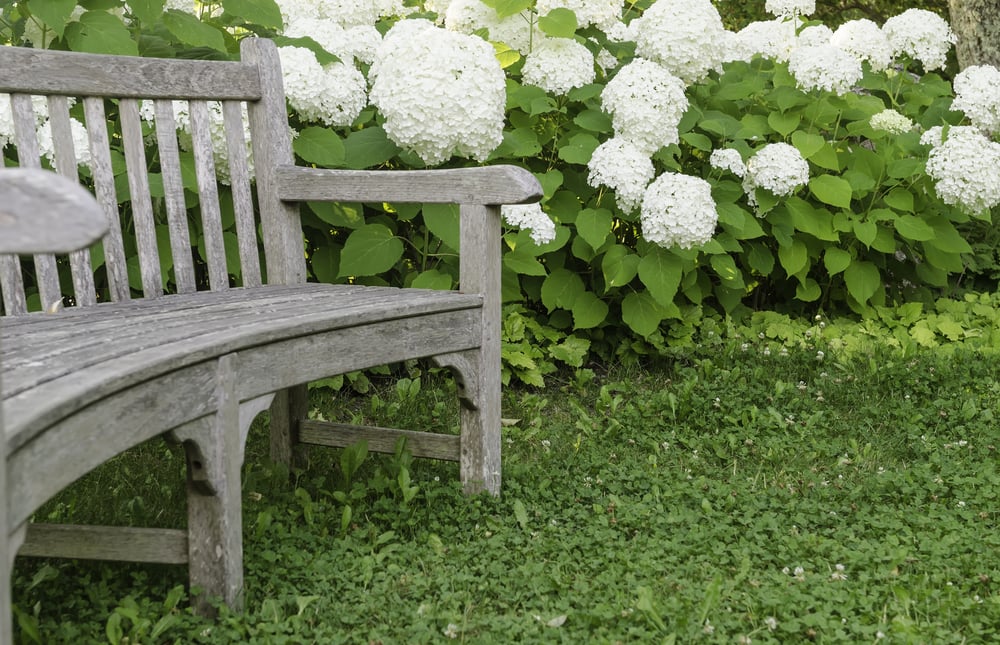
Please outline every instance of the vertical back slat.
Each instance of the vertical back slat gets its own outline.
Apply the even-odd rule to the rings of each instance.
[[[193,293],[196,288],[191,246],[176,130],[176,123],[172,100],[155,100],[155,120],[161,172],[164,190],[176,290],[180,293]]]
[[[201,219],[209,272],[210,289],[215,290],[227,289],[229,285],[217,184],[210,127],[210,116],[207,101],[193,100],[189,102],[192,142],[199,193]]]
[[[92,171],[95,187],[95,194],[105,213],[109,226],[109,231],[103,239],[103,245],[105,264],[112,302],[130,299],[127,269],[117,202],[103,99],[96,97],[88,97],[83,99],[87,126],[91,147]]]
[[[31,96],[23,94],[11,94],[11,102],[19,164],[26,168],[41,168],[40,155],[36,132],[36,117],[33,109]],[[62,301],[62,296],[55,257],[51,254],[35,254],[34,259],[37,284],[42,307],[46,309]]]
[[[69,110],[69,103],[66,97],[53,95],[48,98],[49,113],[55,156],[55,166],[58,173],[74,182],[78,181],[77,159]],[[91,264],[89,250],[85,248],[79,251],[69,254],[75,301],[78,306],[90,306],[96,304],[96,295]]]
[[[0,255],[0,289],[2,293],[4,310],[6,315],[17,315],[26,313],[27,311],[23,288],[23,280],[19,258],[13,255]]]
[[[257,237],[247,158],[247,144],[244,132],[242,103],[235,101],[224,101],[222,104],[229,162],[230,182],[232,191],[241,264],[243,286],[252,287],[261,285],[260,264],[257,243]]]
[[[136,236],[144,297],[151,298],[162,295],[162,282],[154,219],[147,172],[148,172],[138,102],[132,99],[122,99],[119,103],[119,109],[131,200],[132,219]]]

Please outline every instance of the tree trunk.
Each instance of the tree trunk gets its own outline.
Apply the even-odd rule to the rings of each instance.
[[[958,38],[956,51],[960,70],[972,65],[992,65],[1000,68],[1000,0],[949,0],[949,8],[952,28]]]

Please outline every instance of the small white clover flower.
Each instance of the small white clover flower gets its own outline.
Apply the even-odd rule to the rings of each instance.
[[[709,0],[660,0],[645,11],[643,15],[629,23],[633,31],[637,55],[659,63],[676,76],[689,83],[703,79],[709,71],[719,68],[724,59],[725,30],[718,12]]]
[[[658,63],[638,57],[620,69],[613,79],[607,83],[601,95],[602,107],[611,116],[616,136],[629,140],[643,153],[651,155],[661,147],[679,142],[678,125],[688,105],[683,82]]]
[[[893,55],[893,49],[884,31],[873,21],[866,19],[859,19],[846,22],[836,29],[830,42],[834,45],[846,51],[862,61],[867,61],[873,71],[881,71],[886,69],[892,61]]]
[[[791,20],[778,18],[770,21],[759,21],[751,23],[736,33],[735,39],[731,39],[731,51],[727,56],[727,60],[739,60],[750,61],[753,56],[758,54],[765,58],[780,62],[787,62],[790,54],[797,47],[797,38],[796,29],[801,23],[800,19]]]
[[[717,224],[718,216],[715,202],[711,194],[711,185],[701,178],[668,172],[655,179],[646,190],[641,206],[641,227],[643,238],[664,247],[676,246],[685,249],[704,244],[711,240]]]
[[[594,24],[600,29],[605,30],[615,23],[621,21],[624,4],[624,0],[536,0],[536,10],[539,16],[544,16],[552,10],[558,8],[565,8],[574,12],[579,27],[584,28]]]
[[[745,176],[747,168],[740,154],[737,150],[728,148],[720,148],[712,151],[709,160],[710,165],[714,168],[731,172],[741,178]]]
[[[948,23],[936,13],[920,9],[909,9],[900,14],[888,19],[883,26],[883,30],[893,50],[893,55],[906,54],[911,58],[922,63],[925,70],[930,71],[944,67],[948,51],[957,40]]]
[[[839,563],[835,565],[835,571],[831,575],[831,580],[840,581],[846,580],[848,576],[846,574],[844,565]]]
[[[979,214],[1000,204],[1000,175],[995,171],[1000,165],[1000,144],[991,141],[980,133],[974,126],[954,126],[949,129],[946,140],[933,146],[928,156],[925,172],[936,181],[935,190],[944,203],[957,206],[968,213]],[[931,129],[923,135],[920,142],[936,140]]]
[[[327,125],[348,126],[354,121],[367,104],[366,81],[360,71],[351,64],[340,62],[321,66],[311,50],[300,47],[280,47],[278,51],[281,60],[285,90],[289,103],[304,120],[318,121]]]
[[[765,5],[765,11],[772,14],[780,17],[789,16],[804,16],[811,15],[815,10],[815,0],[766,0]]]
[[[457,624],[449,623],[443,631],[444,635],[449,638],[453,639],[457,638],[459,634]]]
[[[555,225],[549,216],[543,212],[539,203],[506,205],[501,206],[501,213],[504,220],[508,225],[518,228],[529,229],[531,238],[536,244],[541,245],[554,241],[556,234]]]
[[[798,187],[807,183],[809,179],[809,169],[808,164],[797,149],[791,145],[779,142],[766,145],[755,153],[747,162],[747,171],[742,184],[752,204],[756,205],[754,190],[759,187],[764,188],[778,196],[786,196],[792,194]]]
[[[955,76],[953,83],[955,95],[951,109],[961,110],[975,126],[988,133],[1000,133],[1000,70],[991,65],[969,66]]]
[[[848,92],[861,80],[863,73],[860,61],[849,53],[833,45],[828,44],[815,46],[799,47],[792,52],[789,59],[789,69],[795,77],[797,86],[806,91],[817,89],[830,91],[839,95]]]
[[[370,98],[385,118],[384,128],[389,138],[402,147],[411,149],[429,165],[439,164],[455,154],[483,161],[502,141],[506,99],[505,77],[491,45],[480,38],[443,29],[424,19],[399,20],[385,36],[369,73],[372,84]]]
[[[822,45],[830,44],[834,32],[828,27],[824,25],[813,25],[805,28],[799,33],[796,46],[800,47]]]
[[[563,96],[572,89],[591,83],[595,80],[594,57],[588,48],[571,38],[546,38],[530,53],[526,56],[522,70],[522,78],[525,83],[538,86],[550,93]]]
[[[451,0],[445,15],[445,25],[447,29],[470,35],[482,29],[487,31],[491,41],[504,43],[525,55],[531,51],[531,44],[544,38],[544,34],[537,27],[536,23],[526,11],[502,18],[500,18],[495,10],[478,0]]]
[[[592,187],[606,186],[614,190],[619,208],[626,213],[633,212],[642,200],[647,186],[654,176],[655,172],[651,158],[627,140],[615,137],[607,140],[596,148],[588,164],[589,171],[588,182]]]
[[[773,631],[777,628],[778,624],[777,619],[773,616],[769,616],[763,620],[769,631]]]
[[[897,111],[892,109],[886,109],[881,112],[874,114],[870,119],[870,124],[873,129],[880,130],[893,134],[902,134],[908,132],[913,128],[914,124],[911,120]]]

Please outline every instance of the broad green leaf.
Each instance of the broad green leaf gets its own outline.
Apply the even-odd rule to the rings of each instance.
[[[809,158],[810,162],[821,168],[835,172],[840,172],[841,168],[841,164],[837,154],[833,147],[829,143],[825,143],[822,147]]]
[[[586,357],[591,345],[589,340],[575,336],[569,336],[561,343],[552,347],[549,351],[552,357],[563,362],[572,367],[581,367]]]
[[[829,275],[834,275],[843,271],[849,266],[853,259],[851,255],[848,251],[835,247],[827,247],[824,256],[824,264]]]
[[[875,294],[881,284],[881,275],[876,265],[868,261],[854,261],[845,269],[844,274],[845,283],[850,294],[857,302],[864,304]]]
[[[572,121],[580,127],[593,132],[604,133],[612,132],[613,128],[612,121],[603,111],[595,109],[588,109],[581,112]]]
[[[493,43],[495,51],[495,55],[502,69],[505,69],[518,62],[521,58],[520,52],[503,43]]]
[[[605,280],[606,290],[627,285],[636,276],[640,260],[639,256],[631,251],[626,245],[614,245],[606,252],[602,262],[602,270]]]
[[[151,25],[158,20],[164,10],[165,0],[130,0],[128,4],[133,15],[142,23],[146,25]]]
[[[522,127],[504,132],[502,142],[490,158],[519,157],[533,157],[541,152],[542,148],[533,129],[526,127]]]
[[[772,253],[767,247],[761,244],[755,244],[751,246],[747,255],[747,261],[750,267],[761,275],[766,276],[770,275],[773,270],[775,261]]]
[[[634,331],[645,338],[656,331],[666,314],[665,308],[658,304],[649,292],[631,292],[623,300],[621,305],[623,321]]]
[[[499,18],[504,18],[519,13],[528,9],[534,4],[534,0],[484,0],[483,4],[493,8],[496,12]]]
[[[275,0],[222,0],[223,7],[226,12],[242,19],[247,23],[254,24],[278,30],[282,29],[283,23],[281,12],[279,7]]]
[[[368,224],[363,227],[353,231],[346,240],[340,259],[339,277],[376,275],[392,268],[402,256],[404,249],[402,241],[398,239],[388,227],[380,224]]]
[[[547,276],[542,285],[541,292],[542,301],[549,311],[559,308],[572,309],[575,302],[585,291],[583,280],[575,273],[563,268],[558,268]]]
[[[424,222],[430,232],[454,250],[458,251],[460,244],[460,219],[459,206],[452,204],[425,204],[422,210]]]
[[[684,142],[696,149],[706,152],[710,152],[713,148],[713,144],[710,138],[702,134],[694,132],[689,132],[684,134],[680,137]]]
[[[578,234],[595,250],[601,247],[612,230],[612,214],[610,210],[603,209],[584,209],[578,213],[575,224]]]
[[[875,221],[859,221],[854,221],[854,231],[856,238],[870,248],[878,234],[878,227]]]
[[[810,192],[820,201],[826,204],[849,210],[851,205],[852,191],[850,183],[840,177],[824,174],[812,178],[809,183]]]
[[[801,118],[799,114],[795,113],[790,113],[772,112],[767,116],[768,125],[781,135],[786,137],[798,128]]]
[[[803,302],[813,302],[819,299],[822,294],[821,286],[812,278],[806,278],[805,282],[797,285],[796,292],[796,299]]]
[[[292,142],[294,152],[305,161],[309,163],[328,168],[342,167],[345,162],[345,150],[343,142],[337,134],[329,128],[321,127],[305,127]]]
[[[334,54],[326,50],[322,45],[312,38],[307,36],[295,37],[295,38],[284,36],[276,36],[271,38],[278,47],[292,46],[305,48],[313,52],[316,56],[318,62],[322,66],[338,62],[342,62],[340,58]]]
[[[365,221],[362,204],[357,203],[307,202],[307,206],[324,222],[332,226],[356,229],[364,225]]]
[[[889,177],[897,179],[906,179],[923,171],[924,167],[924,162],[915,158],[907,157],[906,158],[898,159],[890,163],[887,169],[887,173]]]
[[[912,240],[919,241],[925,241],[930,240],[935,237],[935,231],[926,221],[919,217],[914,215],[903,215],[898,217],[894,220],[894,224],[897,231],[902,237]]]
[[[399,153],[400,149],[396,144],[389,140],[384,130],[378,126],[365,128],[351,133],[344,141],[346,165],[352,169],[363,169],[381,165]]]
[[[941,270],[951,273],[957,273],[962,272],[965,268],[960,254],[952,252],[944,251],[932,245],[928,242],[923,244],[924,250],[924,260],[929,264]]]
[[[809,261],[808,250],[802,240],[794,239],[790,246],[779,246],[778,253],[779,261],[789,276],[795,275],[807,267]]]
[[[735,239],[742,240],[755,239],[766,235],[757,217],[744,208],[735,204],[727,203],[717,203],[717,210],[719,217],[719,222],[723,229],[732,234]]]
[[[905,189],[897,187],[892,189],[884,198],[885,203],[892,208],[898,211],[908,212],[912,213],[914,210],[914,198],[912,193]]]
[[[222,52],[226,52],[224,34],[212,25],[202,22],[196,17],[180,10],[166,10],[163,15],[163,23],[170,32],[179,40],[185,44],[195,47],[207,47]]]
[[[945,252],[963,254],[974,252],[968,243],[954,227],[950,221],[943,217],[935,217],[929,224],[934,228],[934,236],[926,242],[925,246],[929,245]]]
[[[568,143],[559,148],[558,155],[560,159],[569,163],[573,163],[582,165],[586,165],[590,160],[594,151],[600,143],[598,139],[591,135],[586,133],[578,133],[570,138]]]
[[[826,143],[825,139],[820,135],[808,133],[803,131],[796,131],[792,133],[791,140],[793,146],[799,151],[803,158],[808,159],[814,155],[822,149]]]
[[[503,255],[503,263],[506,268],[520,275],[537,276],[546,276],[547,272],[544,266],[538,261],[534,255],[530,253],[523,252],[519,249]],[[518,299],[520,299],[520,290],[518,293]]]
[[[329,283],[335,282],[338,276],[339,254],[335,249],[329,246],[324,246],[317,249],[309,259],[309,264],[315,276],[320,282]]]
[[[67,27],[65,33],[66,40],[73,51],[122,55],[138,56],[138,48],[130,33],[120,19],[104,11],[90,11],[83,14],[77,22],[70,23]]]
[[[565,38],[572,38],[577,28],[578,24],[577,18],[574,12],[569,9],[560,7],[551,10],[545,15],[538,19],[538,26],[541,31],[552,37]]]
[[[745,285],[741,271],[736,265],[733,257],[727,254],[711,256],[710,261],[711,266],[722,282],[727,288],[734,289],[744,289]]]
[[[833,217],[827,209],[816,208],[808,202],[796,196],[792,196],[786,200],[786,206],[793,225],[796,229],[809,234],[818,239],[826,241],[838,241],[839,235],[833,230]]]
[[[64,33],[71,16],[77,5],[76,0],[31,0],[26,4],[33,16],[41,20],[45,25],[56,33],[61,38]],[[163,0],[159,0],[161,12]],[[148,2],[157,0],[145,0]]]
[[[605,321],[609,310],[608,305],[597,297],[594,293],[586,291],[578,295],[571,308],[573,316],[574,329],[588,329],[596,327]]]
[[[430,269],[422,272],[413,280],[410,286],[414,288],[422,288],[440,290],[450,290],[452,286],[452,277],[448,274],[440,272],[434,269]]]
[[[698,123],[698,127],[707,132],[719,135],[725,139],[732,139],[742,128],[742,124],[735,118],[724,113],[718,112],[713,112],[711,117],[702,120]]]
[[[664,249],[657,247],[648,252],[640,261],[638,268],[638,275],[640,280],[646,287],[648,291],[660,305],[666,307],[673,303],[681,281],[683,269],[683,263],[680,257]]]

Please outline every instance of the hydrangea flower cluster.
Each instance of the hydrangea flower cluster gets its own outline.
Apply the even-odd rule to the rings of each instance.
[[[591,83],[595,79],[594,56],[585,46],[570,38],[547,38],[526,57],[522,70],[522,78],[525,83],[537,86],[553,94],[564,95],[572,89]]]
[[[525,55],[532,50],[532,44],[544,38],[544,34],[536,27],[532,27],[534,22],[528,12],[524,12],[500,18],[495,10],[478,0],[451,0],[445,14],[445,25],[448,29],[467,34],[472,34],[485,28],[491,41],[504,43]]]
[[[772,14],[780,17],[789,16],[807,16],[812,14],[815,10],[815,0],[766,0],[765,5],[765,11]]]
[[[531,204],[505,205],[501,207],[501,216],[508,225],[529,230],[532,240],[539,245],[545,244],[554,240],[556,236],[555,224],[542,210],[539,203]]]
[[[951,109],[961,110],[975,126],[988,133],[1000,133],[1000,70],[990,65],[968,67],[954,77],[953,85],[955,94]]]
[[[918,9],[909,9],[900,14],[888,19],[882,28],[893,50],[894,57],[904,53],[911,58],[922,63],[926,71],[944,68],[948,51],[956,41],[956,37],[945,20],[934,12]]]
[[[796,43],[798,47],[826,45],[830,43],[834,33],[830,28],[825,25],[812,25],[802,29],[798,36]]]
[[[374,60],[374,53],[381,41],[381,35],[373,25],[358,25],[346,29],[334,22],[316,17],[297,17],[287,22],[283,34],[293,38],[308,37],[314,40],[328,52],[335,55],[346,63],[351,63],[353,58],[369,64]]]
[[[645,154],[651,155],[663,146],[679,142],[678,125],[688,105],[684,83],[662,66],[650,60],[637,58],[619,70],[615,77],[607,83],[601,95],[603,109],[611,116],[615,134],[629,141]]]
[[[712,239],[718,220],[716,205],[711,193],[711,185],[703,179],[688,175],[668,172],[663,174],[653,181],[646,190],[641,204],[640,219],[642,234],[645,239],[664,247],[676,246],[686,249],[706,243]]]
[[[90,167],[92,158],[88,133],[84,124],[75,117],[71,117],[70,122],[74,153],[78,164],[83,166]],[[55,150],[50,121],[46,120],[38,126],[36,135],[40,153],[51,163],[55,164]]]
[[[873,129],[887,132],[891,134],[902,134],[908,132],[913,128],[914,124],[911,120],[897,111],[892,109],[887,109],[875,114],[870,119],[870,124]]]
[[[833,45],[829,44],[799,47],[792,51],[789,60],[789,69],[795,78],[797,86],[806,91],[817,89],[833,92],[839,95],[850,91],[853,86],[861,80],[863,73],[860,61],[849,53]]]
[[[747,169],[745,164],[740,154],[737,150],[729,148],[714,149],[710,156],[709,163],[714,168],[731,172],[741,178],[745,176]]]
[[[384,128],[388,136],[401,147],[410,148],[429,165],[438,164],[457,154],[484,160],[502,141],[506,101],[505,77],[491,45],[482,39],[442,29],[423,19],[398,21],[385,36],[369,74],[372,84],[370,99],[385,118]]]
[[[797,149],[790,144],[778,142],[765,145],[748,160],[743,185],[752,205],[756,205],[754,194],[755,188],[765,188],[778,197],[792,194],[798,187],[807,183],[809,179],[809,169],[808,164]]]
[[[629,141],[616,137],[607,140],[596,148],[588,164],[589,171],[588,182],[593,187],[605,186],[614,190],[619,208],[626,213],[633,212],[642,200],[646,187],[653,178],[655,173],[651,159]]]
[[[798,44],[796,29],[800,21],[796,19],[791,20],[778,18],[770,21],[759,21],[751,23],[735,34],[735,38],[730,40],[730,50],[726,56],[726,60],[750,60],[754,55],[759,54],[763,57],[780,62],[787,62],[790,54]]]
[[[345,28],[362,25],[373,25],[380,17],[391,16],[403,16],[406,12],[402,0],[279,0],[278,3],[285,25],[304,18],[311,18],[329,21]]]
[[[943,129],[931,128],[921,138],[921,143],[933,145],[926,166],[926,173],[936,181],[935,188],[938,195],[946,204],[955,205],[967,212],[977,214],[1000,205],[1000,175],[995,171],[1000,165],[1000,144],[993,142],[972,126],[956,126],[949,129],[943,141]]]
[[[318,121],[327,125],[348,126],[354,121],[367,104],[366,90],[367,84],[361,72],[352,65],[341,62],[321,66],[313,52],[306,48],[290,46],[279,48],[284,84],[288,101],[301,117],[308,121]]]
[[[846,22],[836,29],[830,42],[834,45],[853,55],[861,61],[867,61],[873,71],[881,71],[886,69],[892,61],[893,55],[893,49],[884,31],[873,21],[866,19],[859,19]]]
[[[639,18],[632,21],[629,26],[635,41],[637,55],[659,63],[674,75],[688,82],[693,82],[704,78],[710,70],[718,68],[723,61],[725,37],[726,32],[718,12],[709,0],[658,0]]]
[[[547,15],[552,9],[563,8],[573,11],[577,19],[578,26],[582,28],[594,25],[605,31],[621,19],[624,4],[624,0],[536,0],[536,10],[539,15]]]

